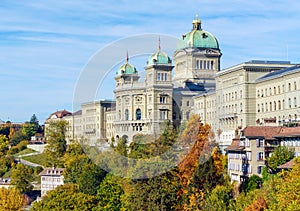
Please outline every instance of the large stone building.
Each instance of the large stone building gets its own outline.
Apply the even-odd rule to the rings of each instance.
[[[217,39],[210,33],[202,29],[201,22],[197,17],[192,23],[193,28],[180,39],[173,55],[173,60],[159,48],[148,58],[145,69],[146,77],[144,81],[140,79],[138,70],[130,63],[128,55],[125,62],[118,70],[115,77],[116,87],[114,91],[115,99],[111,101],[103,100],[81,104],[82,109],[70,116],[65,116],[69,123],[68,138],[73,139],[79,139],[84,138],[89,139],[94,145],[98,141],[124,137],[131,141],[136,134],[149,134],[156,137],[160,134],[163,121],[170,120],[175,126],[179,126],[182,122],[187,121],[192,113],[199,113],[204,122],[211,124],[217,141],[222,151],[231,144],[232,139],[236,136],[238,131],[248,126],[275,126],[297,124],[300,120],[299,115],[300,93],[300,67],[287,61],[252,61],[243,63],[220,71],[220,61],[222,54]]]

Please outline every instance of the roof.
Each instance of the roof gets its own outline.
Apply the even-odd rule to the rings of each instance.
[[[262,137],[267,140],[273,140],[275,139],[274,136],[280,133],[282,127],[276,126],[248,126],[243,129],[243,135],[246,137]]]
[[[300,137],[300,128],[299,126],[297,127],[282,127],[279,134],[275,135],[274,137]]]
[[[296,65],[291,67],[290,67],[275,71],[273,71],[257,79],[256,78],[256,82],[264,81],[270,79],[276,78],[279,77],[293,73],[298,72],[300,71],[300,65]]]
[[[48,119],[59,118],[63,118],[63,117],[72,115],[72,113],[66,110],[59,110],[61,111],[57,111],[51,114]]]
[[[239,138],[238,136],[236,137],[232,140],[231,145],[226,148],[225,150],[228,151],[243,151],[245,147],[241,146],[239,146]]]
[[[193,26],[193,30],[189,32],[182,36],[182,38],[178,43],[177,49],[182,49],[190,47],[205,48],[210,48],[219,49],[219,45],[217,39],[209,32],[202,30],[201,26],[201,22],[196,15],[196,19],[192,21]]]
[[[46,168],[38,175],[43,176],[61,176],[64,170],[64,168]]]
[[[293,166],[293,159],[277,167],[279,169],[291,169]]]
[[[158,51],[154,53],[148,58],[147,65],[160,64],[171,64],[172,61],[171,60],[167,54],[163,52],[159,49]]]

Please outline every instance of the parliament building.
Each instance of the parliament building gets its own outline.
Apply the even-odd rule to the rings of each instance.
[[[92,102],[82,103],[80,111],[71,113],[59,111],[50,115],[46,122],[52,119],[64,119],[69,122],[68,139],[75,139],[86,138],[93,144],[106,140],[125,138],[130,142],[138,134],[150,135],[155,138],[159,136],[166,120],[171,122],[177,127],[188,120],[192,113],[199,114],[203,122],[211,124],[216,140],[222,151],[231,144],[232,140],[236,136],[238,131],[248,126],[281,126],[291,124],[297,124],[300,120],[300,66],[291,64],[287,61],[265,61],[255,60],[242,63],[226,69],[220,70],[221,51],[218,41],[210,32],[204,30],[201,25],[201,21],[196,17],[192,22],[192,29],[181,37],[172,57],[168,56],[160,47],[146,60],[145,75],[145,80],[140,80],[139,72],[127,57],[125,63],[116,71],[115,79],[114,100],[100,100]],[[61,115],[62,112],[67,115]]]

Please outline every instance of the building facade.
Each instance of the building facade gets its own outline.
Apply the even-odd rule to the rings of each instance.
[[[39,174],[41,177],[41,196],[42,196],[46,195],[48,191],[53,190],[57,187],[64,184],[63,177],[63,173],[64,169],[62,168],[46,168]]]
[[[272,156],[272,153],[276,147],[281,146],[285,146],[295,151],[295,156],[300,156],[300,127],[267,126],[248,126],[241,130],[238,136],[234,138],[230,146],[226,149],[228,157],[228,173],[232,181],[241,182],[253,175],[262,176],[262,171],[266,164],[267,159]]]

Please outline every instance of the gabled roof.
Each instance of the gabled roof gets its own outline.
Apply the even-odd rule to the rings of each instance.
[[[276,139],[273,137],[281,132],[282,127],[276,126],[247,126],[247,127],[243,129],[243,135],[246,137],[262,137],[267,140],[272,140]]]
[[[59,118],[63,118],[63,117],[72,115],[72,113],[64,109],[64,110],[57,111],[51,114],[48,119]]]
[[[291,169],[293,166],[293,159],[277,167],[279,169]]]
[[[225,149],[227,151],[242,151],[246,148],[242,146],[239,146],[239,137],[237,137],[239,136],[235,137],[232,141],[230,146]]]
[[[300,137],[300,127],[282,127],[279,134],[278,134],[273,137]]]

